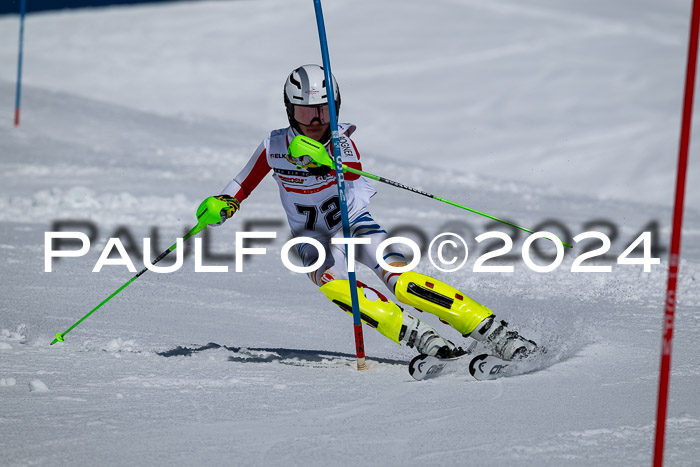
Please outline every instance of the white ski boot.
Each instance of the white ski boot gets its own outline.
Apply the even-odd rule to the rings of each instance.
[[[521,336],[515,331],[508,330],[508,323],[504,321],[497,322],[492,315],[483,321],[469,336],[478,341],[487,343],[492,346],[497,355],[506,360],[518,360],[526,358],[538,349],[537,345],[534,341],[526,339]]]
[[[448,358],[457,356],[465,353],[462,349],[457,347],[450,341],[440,336],[435,328],[404,311],[403,323],[399,340],[410,347],[415,347],[420,353],[441,358]]]

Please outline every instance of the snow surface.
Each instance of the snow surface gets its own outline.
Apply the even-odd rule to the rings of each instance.
[[[283,268],[278,255],[289,233],[281,226],[266,255],[247,260],[243,273],[230,273],[195,274],[191,251],[182,270],[173,274],[145,274],[54,346],[47,344],[132,276],[124,267],[107,266],[98,275],[91,271],[109,237],[124,225],[138,242],[157,228],[159,250],[194,223],[194,211],[201,199],[220,190],[245,162],[269,129],[286,125],[280,96],[284,76],[297,64],[320,61],[311,1],[200,2],[38,14],[27,17],[22,125],[12,128],[16,58],[17,17],[0,17],[0,107],[8,113],[0,122],[0,297],[0,465],[202,465],[212,463],[228,465],[649,465],[653,442],[661,327],[667,260],[644,274],[640,266],[614,265],[612,274],[571,273],[572,253],[554,273],[536,274],[516,260],[514,274],[471,273],[479,249],[473,237],[490,228],[483,218],[386,186],[378,186],[371,213],[388,228],[412,223],[431,237],[446,230],[463,231],[472,251],[465,270],[442,274],[424,258],[418,270],[453,284],[550,349],[546,368],[531,374],[485,383],[458,376],[417,383],[409,376],[405,364],[414,354],[367,328],[364,336],[371,369],[361,373],[354,370],[352,320],[333,306],[306,279]],[[591,229],[589,222],[606,220],[619,230],[610,253],[617,256],[650,221],[658,221],[662,247],[669,239],[690,1],[620,1],[616,2],[444,0],[431,2],[355,0],[324,4],[334,71],[343,92],[342,119],[359,125],[356,139],[367,170],[529,227],[554,218],[575,234]],[[695,344],[700,327],[700,213],[699,166],[691,152],[667,433],[667,465],[696,465],[700,456],[700,371]],[[98,238],[85,258],[55,260],[52,273],[44,273],[44,235],[54,221],[83,219],[98,225]],[[284,220],[273,181],[264,181],[232,223],[209,233],[215,254],[232,254],[235,231],[247,222]],[[462,345],[468,342],[429,316],[421,315]],[[375,276],[363,269],[361,279],[377,286]]]

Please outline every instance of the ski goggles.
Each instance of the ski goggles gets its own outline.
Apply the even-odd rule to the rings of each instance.
[[[294,105],[294,120],[303,125],[311,125],[314,120],[318,120],[320,124],[326,124],[330,123],[330,118],[329,109],[327,103],[322,105],[312,106],[302,106]]]

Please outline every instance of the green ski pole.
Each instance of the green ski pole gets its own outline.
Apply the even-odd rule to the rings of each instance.
[[[198,224],[191,229],[183,238],[183,243],[203,230],[209,225],[221,222],[221,209],[226,208],[226,202],[217,199],[213,197],[208,197],[200,206],[197,212]],[[67,334],[114,297],[148,270],[148,268],[144,268],[79,320],[62,333],[56,333],[56,338],[52,341],[50,345],[54,345],[58,342],[64,342],[66,333]],[[177,242],[164,251],[156,258],[152,262],[153,266],[170,253],[175,250],[177,246]]]
[[[343,164],[343,171],[350,172],[377,181],[410,191],[448,204],[471,212],[510,226],[529,233],[536,233],[531,230],[466,206],[434,195],[386,178],[356,169]],[[305,136],[299,135],[294,138],[290,144],[289,149],[290,153],[295,160],[303,161],[304,156],[310,157],[317,164],[332,167],[332,162],[324,147],[315,141]],[[565,242],[560,239],[561,243],[566,247],[573,248],[570,244]]]

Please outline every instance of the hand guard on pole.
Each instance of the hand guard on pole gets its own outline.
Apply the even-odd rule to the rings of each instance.
[[[205,199],[200,205],[197,210],[197,218],[200,224],[207,225],[222,225],[227,219],[231,218],[240,207],[240,203],[236,198],[223,194],[225,195],[211,196]]]

